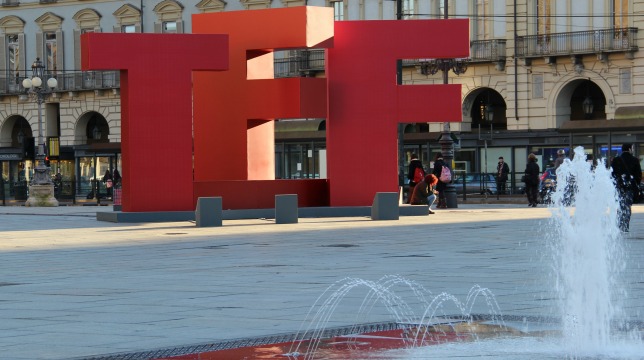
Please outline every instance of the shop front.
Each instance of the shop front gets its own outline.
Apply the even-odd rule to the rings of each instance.
[[[112,196],[112,189],[106,180],[106,174],[109,173],[112,177],[115,169],[122,173],[122,164],[120,148],[120,144],[108,143],[102,144],[95,144],[83,146],[77,146],[75,150],[76,168],[75,172],[76,176],[76,193],[78,198],[91,199],[110,199]]]
[[[20,149],[4,148],[0,150],[0,162],[2,170],[2,175],[0,181],[0,196],[5,204],[7,200],[14,200],[23,201],[27,200],[28,194],[28,185],[30,180],[33,175],[34,162],[30,159],[26,159],[24,154]]]

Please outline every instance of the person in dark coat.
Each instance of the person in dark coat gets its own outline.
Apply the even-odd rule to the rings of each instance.
[[[416,169],[420,169],[422,171],[422,175],[421,179],[424,178],[425,174],[423,166],[421,161],[417,157],[416,153],[412,153],[410,162],[408,166],[408,172],[407,177],[409,181],[409,186],[407,203],[411,203],[411,200],[413,193],[414,188],[419,181],[414,181],[415,179]]]
[[[531,207],[537,207],[540,169],[537,163],[537,158],[532,152],[528,157],[528,163],[526,164],[525,175],[525,181],[526,193],[530,208]]]
[[[107,169],[102,179],[102,181],[104,184],[106,188],[107,197],[112,197],[113,178],[109,170],[110,169]]]
[[[618,213],[618,218],[620,230],[624,232],[628,232],[630,223],[631,213],[631,209],[633,202],[634,196],[642,179],[642,171],[639,159],[632,155],[632,144],[622,144],[622,154],[614,158],[611,163],[613,174],[619,195],[620,199],[620,209]]]
[[[435,158],[432,174],[436,176],[437,179],[439,179],[437,184],[435,188],[438,192],[438,203],[437,207],[442,209],[447,208],[445,193],[446,188],[447,184],[440,181],[440,178],[443,166],[447,166],[443,159],[442,153],[438,152],[440,153],[436,153]]]
[[[121,188],[122,177],[121,176],[118,170],[119,169],[115,169],[113,175],[114,187],[117,188]]]
[[[429,174],[424,177],[423,181],[419,182],[414,189],[414,191],[411,197],[411,205],[420,205],[425,204],[429,206],[429,214],[434,214],[431,208],[435,201],[437,196],[437,192],[434,188],[439,181],[437,177],[433,174]]]
[[[505,190],[506,184],[510,170],[508,164],[504,162],[504,158],[499,156],[498,160],[496,177],[497,185],[497,189],[499,194],[505,194]]]

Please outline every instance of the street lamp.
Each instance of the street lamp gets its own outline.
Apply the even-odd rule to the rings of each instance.
[[[582,103],[582,105],[583,111],[587,119],[591,119],[594,109],[594,105],[592,100],[590,96],[587,96]]]
[[[43,134],[42,115],[42,106],[47,96],[49,96],[57,86],[57,80],[53,77],[48,79],[46,83],[47,87],[43,87],[44,66],[38,57],[32,65],[32,75],[31,79],[27,78],[23,80],[22,85],[27,91],[28,96],[37,102],[38,108],[38,145],[36,157],[36,165],[34,169],[34,174],[30,186],[30,194],[25,206],[59,206],[53,195],[54,191],[54,186],[50,176],[50,169],[45,164],[45,146]]]
[[[492,140],[493,132],[493,126],[494,108],[488,99],[488,103],[482,106],[481,112],[481,116],[485,122],[490,124],[490,140]],[[483,140],[484,140],[484,174],[481,178],[483,179],[484,193],[486,200],[488,195],[487,179],[488,169],[488,157],[487,159],[488,140],[486,136]],[[479,140],[481,140],[481,123],[479,120]]]
[[[454,170],[452,165],[454,157],[454,139],[450,129],[450,123],[446,121],[443,125],[443,130],[440,137],[439,143],[441,146],[441,152],[444,160],[452,172]],[[448,72],[450,68],[457,74],[464,73],[467,68],[467,63],[464,61],[460,61],[452,59],[454,60],[441,60],[439,64],[443,64],[439,68],[442,72],[442,76],[443,84],[448,84]],[[455,184],[451,182],[446,184],[445,193],[446,208],[457,208],[457,198]],[[448,19],[448,0],[443,0],[443,19]]]

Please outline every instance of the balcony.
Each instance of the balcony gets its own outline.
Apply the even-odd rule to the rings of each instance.
[[[20,2],[17,0],[2,0],[2,4],[0,4],[4,7],[6,7],[19,6]]]
[[[529,58],[544,57],[549,58],[559,56],[578,56],[586,54],[596,54],[603,57],[608,53],[622,52],[630,54],[638,50],[637,41],[638,28],[622,28],[620,29],[607,29],[562,33],[535,35],[517,37],[516,42],[516,49],[517,57],[529,59]]]
[[[497,70],[502,71],[505,69],[506,55],[506,39],[492,39],[490,40],[478,40],[470,42],[470,54],[469,63],[494,63]]]
[[[67,91],[74,92],[79,91],[102,90],[120,88],[120,76],[119,71],[58,71],[54,73],[45,73],[45,78],[55,77],[58,81],[58,85],[55,90],[57,92],[63,92]],[[21,82],[32,74],[21,72],[13,76],[8,76],[5,74],[0,77],[0,96],[25,94],[25,90]]]
[[[312,76],[317,72],[321,72],[325,70],[325,60],[324,49],[313,49],[309,50],[296,50],[291,52],[289,57],[274,60],[274,66],[275,78],[293,77]]]
[[[469,59],[471,63],[484,62],[492,62],[496,63],[501,61],[505,62],[506,56],[506,39],[493,39],[491,40],[481,40],[471,41],[470,46],[470,57]]]

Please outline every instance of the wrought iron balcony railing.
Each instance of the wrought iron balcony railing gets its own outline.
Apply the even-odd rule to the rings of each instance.
[[[469,60],[471,63],[478,62],[494,62],[505,61],[506,55],[506,39],[492,39],[490,40],[479,40],[471,41],[470,46],[470,56]]]
[[[120,75],[118,71],[58,71],[53,73],[45,73],[45,79],[52,77],[56,78],[58,82],[55,92],[98,90],[120,88]],[[24,94],[26,91],[21,82],[26,78],[31,76],[30,72],[20,72],[17,74],[0,76],[0,95],[15,95]]]
[[[325,67],[325,58],[323,49],[315,49],[311,50],[299,50],[292,52],[291,56],[275,60],[274,64],[275,74],[275,78],[286,77],[296,77],[310,75],[314,72],[324,71]],[[494,39],[488,40],[472,41],[470,47],[470,57],[462,60],[470,63],[475,62],[504,62],[506,57],[506,39]],[[426,63],[428,59],[403,59],[403,66],[416,66],[421,64],[421,62]]]
[[[522,58],[591,54],[597,54],[613,52],[633,52],[638,50],[637,41],[638,28],[622,28],[618,29],[606,29],[574,32],[534,35],[517,37],[516,44],[516,48],[517,56]]]
[[[311,75],[316,72],[324,71],[325,67],[325,60],[324,49],[311,49],[309,50],[297,50],[292,52],[292,55],[281,59],[276,59],[274,62],[274,70],[276,78],[289,77],[297,77]]]

